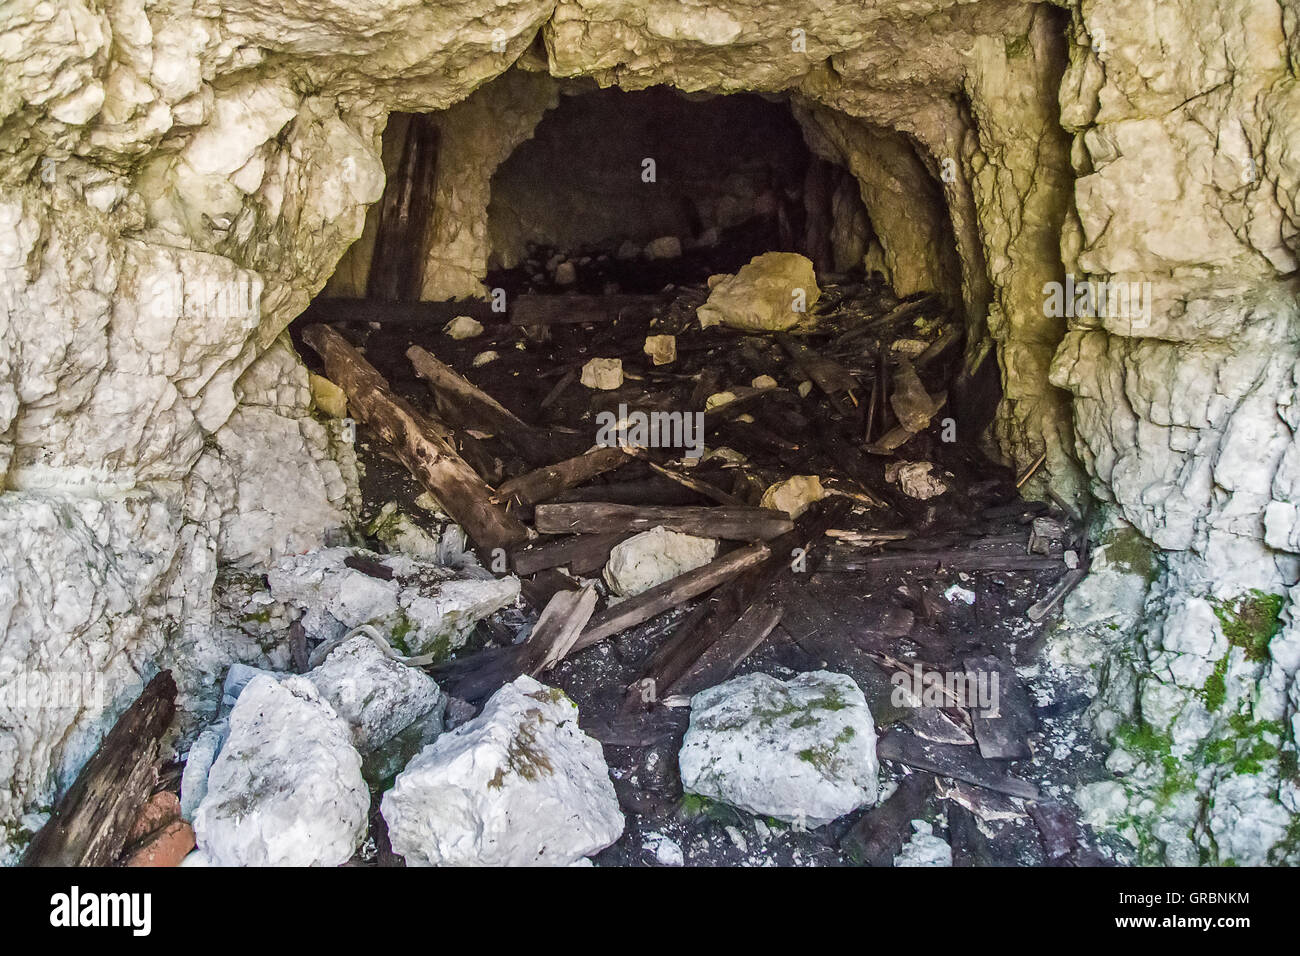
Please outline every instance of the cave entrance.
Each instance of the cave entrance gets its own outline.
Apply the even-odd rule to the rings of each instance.
[[[431,664],[445,691],[475,705],[521,671],[539,673],[578,702],[585,729],[617,749],[615,779],[640,781],[619,796],[647,821],[668,821],[681,790],[670,760],[689,717],[681,702],[739,673],[762,672],[781,678],[825,669],[852,676],[881,724],[894,724],[890,760],[1024,796],[1032,785],[1003,775],[1007,762],[1026,759],[1035,718],[1014,664],[1033,645],[1024,633],[1063,593],[1058,579],[1082,549],[1083,531],[1067,512],[1018,497],[1024,480],[981,450],[987,404],[958,398],[968,320],[950,284],[956,257],[940,189],[906,138],[832,118],[815,127],[783,98],[566,88],[529,98],[515,88],[505,104],[394,121],[383,143],[389,188],[325,292],[291,327],[309,367],[343,388],[364,474],[360,569],[381,576],[413,553],[482,576],[519,578],[521,606],[483,618],[469,643]],[[1001,690],[995,701],[942,696],[955,686]],[[823,833],[812,844],[835,859],[841,834]],[[909,820],[929,797],[909,790]],[[936,765],[930,743],[951,745]]]

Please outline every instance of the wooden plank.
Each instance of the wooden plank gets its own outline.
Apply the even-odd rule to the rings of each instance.
[[[489,431],[498,436],[531,463],[554,461],[557,456],[556,437],[541,429],[529,425],[451,368],[420,347],[413,345],[405,352],[417,375],[427,384],[439,403],[439,409],[450,408],[462,423]]]
[[[511,554],[511,566],[517,574],[526,575],[553,568],[568,567],[571,573],[577,575],[586,575],[602,567],[606,562],[613,547],[630,536],[633,532],[613,532],[599,535],[575,535],[515,550]]]
[[[792,530],[795,524],[782,513],[771,509],[744,507],[683,507],[635,506],[598,502],[542,504],[536,508],[534,521],[537,532],[549,534],[584,533],[607,533],[617,531],[644,531],[659,526],[672,530],[700,536],[744,541],[769,540]]]
[[[496,500],[511,507],[527,506],[550,500],[559,493],[582,484],[601,474],[612,471],[625,465],[632,458],[619,447],[596,447],[580,455],[547,465],[505,482],[498,489]]]
[[[714,588],[750,568],[757,566],[767,559],[770,553],[768,547],[759,541],[736,549],[708,564],[674,578],[605,610],[594,616],[575,646],[575,650],[581,650],[605,638],[650,619]]]
[[[704,651],[680,678],[667,687],[664,695],[690,697],[703,690],[725,681],[748,656],[761,646],[780,621],[783,608],[773,603],[758,603],[749,607],[733,625]]]
[[[147,684],[140,697],[121,715],[53,811],[51,817],[32,840],[24,856],[23,866],[108,866],[115,863],[123,849],[134,820],[154,787],[161,750],[161,740],[175,715],[177,687],[170,671],[162,671]]]
[[[393,448],[402,464],[429,490],[480,549],[510,548],[529,537],[526,527],[492,500],[492,490],[455,450],[453,432],[445,425],[419,411],[409,402],[392,392],[384,378],[335,329],[315,324],[302,331],[304,340],[322,356],[328,376],[347,393],[350,408]]]
[[[878,757],[895,761],[913,768],[975,784],[1000,793],[1031,800],[1039,799],[1039,790],[1030,782],[1007,774],[1004,770],[980,757],[973,748],[924,741],[908,733],[892,730],[880,738],[877,747]]]
[[[655,317],[671,303],[671,298],[663,295],[637,295],[629,294],[607,295],[562,295],[524,294],[515,297],[508,303],[511,324],[523,326],[604,322],[622,319],[641,321]]]
[[[910,821],[921,816],[925,803],[934,789],[933,778],[916,772],[903,777],[896,791],[884,802],[866,812],[840,839],[840,848],[853,862],[870,867],[889,867],[912,832]]]
[[[1037,571],[1064,567],[1060,558],[1051,556],[990,554],[952,550],[896,552],[870,554],[848,548],[834,547],[825,549],[817,566],[817,571],[829,573],[871,572],[882,573],[909,572],[919,573],[933,573],[942,570],[986,571]]]
[[[527,653],[523,667],[526,673],[536,676],[564,658],[572,649],[594,612],[597,596],[593,582],[576,591],[562,591],[555,594],[543,610],[526,641]]]
[[[365,323],[377,323],[382,325],[421,324],[440,327],[455,317],[468,316],[483,323],[504,322],[506,314],[493,311],[490,303],[479,300],[388,302],[379,300],[320,296],[313,300],[300,318],[303,323],[333,324],[342,322]]]
[[[968,680],[967,686],[984,686],[993,691],[993,677],[997,677],[996,694],[991,707],[986,709],[975,706],[973,701],[967,703],[980,753],[984,758],[1015,760],[1033,756],[1027,738],[1037,727],[1028,695],[1011,664],[993,655],[967,656],[964,662],[968,676],[976,680]]]
[[[367,296],[374,299],[414,301],[418,299],[423,285],[425,239],[433,205],[432,198],[438,150],[439,130],[436,119],[431,114],[415,114],[410,119],[398,168],[387,184],[381,199],[379,221],[367,288]]]

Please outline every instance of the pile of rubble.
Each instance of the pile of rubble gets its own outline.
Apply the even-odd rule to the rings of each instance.
[[[366,543],[283,557],[266,575],[266,600],[283,610],[289,669],[230,666],[216,712],[154,794],[124,787],[115,858],[192,865],[323,865],[404,860],[408,864],[573,864],[603,852],[624,863],[628,830],[657,863],[709,858],[682,841],[681,814],[703,807],[748,815],[754,834],[723,824],[733,847],[770,841],[775,828],[827,835],[809,854],[904,866],[952,863],[953,849],[923,816],[940,799],[980,820],[1037,820],[1050,858],[1080,861],[1085,838],[1067,811],[1013,771],[1041,730],[1011,654],[1017,640],[946,620],[1042,622],[1087,565],[1079,516],[1018,498],[1019,481],[978,454],[976,425],[946,411],[963,331],[933,296],[898,301],[878,282],[827,281],[823,289],[803,256],[770,252],[729,276],[651,296],[520,296],[505,323],[481,310],[436,327],[387,324],[375,310],[362,326],[308,325],[301,337],[322,359],[317,386],[337,414],[355,416],[367,480],[395,479],[371,500]],[[1002,691],[996,702],[930,696],[921,671],[996,675]],[[86,772],[127,774],[160,752],[105,743],[103,764]],[[77,816],[76,793],[55,817]]]

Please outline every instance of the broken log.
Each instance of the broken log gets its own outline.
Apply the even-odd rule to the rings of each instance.
[[[535,526],[538,532],[546,534],[603,533],[618,531],[642,531],[661,526],[671,530],[699,536],[742,541],[769,540],[793,530],[793,522],[782,513],[771,509],[750,507],[643,507],[596,502],[539,505],[535,512]]]
[[[671,297],[656,294],[652,295],[619,294],[615,295],[566,295],[524,294],[514,297],[509,306],[510,321],[513,325],[522,326],[608,322],[623,319],[642,321],[654,318],[672,302]]]
[[[770,554],[768,547],[759,541],[734,550],[706,565],[678,576],[626,600],[595,615],[575,645],[574,650],[581,650],[605,638],[648,620],[718,586],[746,570],[764,562]]]
[[[420,298],[425,266],[424,255],[429,221],[432,214],[440,132],[438,121],[430,114],[417,113],[410,115],[399,165],[390,177],[380,201],[377,231],[366,292],[370,299],[414,301]]]
[[[877,743],[878,758],[891,760],[919,770],[964,781],[1001,793],[1030,800],[1039,800],[1039,790],[1030,782],[1010,775],[974,752],[975,748],[929,742],[898,730],[893,730],[882,736]]]
[[[782,606],[770,603],[759,603],[748,608],[731,628],[713,642],[679,678],[666,688],[665,696],[691,697],[695,694],[726,680],[744,660],[764,642],[781,620]]]
[[[406,353],[418,377],[422,379],[433,393],[442,411],[445,405],[463,424],[493,432],[530,463],[549,463],[557,457],[557,436],[527,424],[486,393],[479,389],[453,369],[440,361],[421,347],[412,345]]]
[[[512,507],[528,506],[549,500],[561,492],[582,484],[601,474],[617,469],[629,461],[631,457],[619,447],[595,447],[580,455],[542,467],[505,482],[499,488],[494,500]]]
[[[483,323],[505,321],[506,315],[493,311],[490,303],[478,300],[427,301],[392,302],[373,299],[341,298],[318,296],[306,309],[301,320],[305,323],[332,324],[342,322],[387,325],[406,324],[427,325],[441,327],[457,316],[468,316]]]
[[[451,429],[415,408],[411,403],[392,392],[383,376],[338,332],[323,325],[311,325],[303,331],[303,340],[320,354],[329,378],[346,391],[351,409],[393,447],[404,466],[432,493],[456,522],[462,526],[476,546],[487,551],[510,547],[528,538],[526,527],[492,500],[492,490],[455,450]]]
[[[1029,698],[1012,665],[993,655],[967,656],[965,663],[967,675],[976,679],[968,682],[968,686],[991,687],[994,675],[997,679],[995,699],[988,709],[975,706],[971,701],[967,703],[980,753],[984,758],[1015,760],[1033,756],[1027,738],[1037,727]],[[983,674],[990,675],[981,680]]]
[[[841,838],[839,846],[851,860],[859,865],[871,867],[889,867],[911,833],[910,821],[921,816],[925,804],[934,788],[932,778],[914,772],[903,777],[896,791],[884,802],[866,812]]]
[[[122,853],[133,824],[154,787],[161,753],[161,740],[175,715],[177,687],[170,671],[162,671],[147,684],[139,698],[121,715],[64,796],[58,801],[48,822],[36,833],[23,858],[23,866],[111,866]]]
[[[546,605],[525,642],[526,651],[523,666],[524,673],[535,676],[552,666],[569,653],[593,614],[597,598],[594,584],[590,583],[577,591],[562,591],[555,594]]]
[[[605,534],[575,535],[526,548],[517,549],[511,553],[511,566],[518,575],[528,575],[548,569],[566,566],[573,575],[587,575],[603,567],[613,547],[630,536],[633,532],[615,532]]]
[[[1031,555],[986,554],[949,549],[865,554],[854,549],[834,547],[825,550],[817,567],[818,571],[828,573],[873,572],[882,573],[902,572],[930,573],[942,570],[982,571],[1035,571],[1060,568],[1064,566],[1060,558]]]

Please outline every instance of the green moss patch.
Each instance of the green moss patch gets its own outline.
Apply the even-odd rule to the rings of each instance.
[[[1268,660],[1268,646],[1274,636],[1280,631],[1282,624],[1280,616],[1285,604],[1284,595],[1253,590],[1234,599],[1226,601],[1210,600],[1216,615],[1220,622],[1224,635],[1231,645],[1242,648],[1248,661],[1261,662]]]

